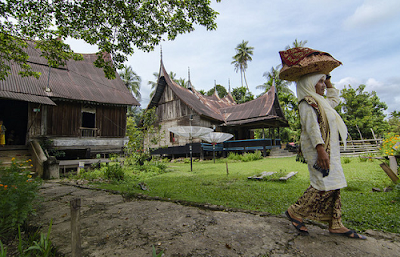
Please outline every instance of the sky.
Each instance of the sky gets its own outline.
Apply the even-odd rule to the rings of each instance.
[[[176,73],[176,78],[188,79],[188,71],[190,67],[190,79],[195,89],[208,91],[213,88],[215,83],[220,84],[228,90],[229,84],[231,89],[242,86],[240,72],[236,72],[232,63],[236,46],[243,41],[248,41],[248,46],[254,47],[252,61],[248,63],[246,75],[250,91],[256,96],[263,92],[255,87],[268,81],[262,75],[281,63],[279,53],[296,40],[307,41],[306,47],[329,53],[343,64],[331,72],[331,80],[337,89],[341,89],[350,85],[355,89],[361,84],[366,85],[365,91],[370,92],[375,91],[380,100],[388,105],[387,114],[395,110],[400,111],[400,0],[290,0],[270,1],[248,0],[222,0],[219,4],[212,0],[211,7],[219,13],[216,21],[218,28],[214,31],[207,31],[204,27],[196,26],[193,32],[180,35],[173,41],[161,42],[163,63],[167,71]],[[147,82],[156,80],[153,73],[159,71],[160,61],[160,47],[158,46],[153,52],[147,53],[137,50],[126,62],[141,78],[141,107],[146,108],[150,99],[151,86]],[[80,53],[93,53],[97,51],[96,47],[85,44],[80,41],[66,40],[74,51]],[[295,93],[295,87],[292,83],[291,88]]]

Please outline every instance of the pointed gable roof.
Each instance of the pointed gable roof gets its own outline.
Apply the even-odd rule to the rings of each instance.
[[[273,127],[288,126],[288,123],[284,116],[276,96],[275,87],[271,87],[269,91],[257,99],[237,105],[230,93],[221,99],[216,92],[210,96],[205,96],[201,94],[193,88],[189,89],[180,86],[170,78],[161,59],[159,76],[155,92],[147,108],[150,109],[158,105],[158,104],[167,86],[176,94],[178,99],[184,103],[190,108],[201,116],[220,121],[222,126],[241,126],[246,125],[254,127],[252,128],[267,126]]]
[[[221,110],[222,113],[223,111],[225,123],[223,125],[227,126],[240,125],[248,125],[254,127],[256,124],[256,127],[268,126],[275,127],[284,127],[288,126],[288,123],[284,116],[283,112],[280,106],[274,86],[272,86],[268,92],[257,98],[251,101],[246,102],[232,107],[228,107]]]

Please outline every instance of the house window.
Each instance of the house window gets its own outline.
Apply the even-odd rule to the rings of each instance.
[[[95,128],[95,113],[83,112],[82,113],[82,127],[89,128]]]
[[[96,121],[96,108],[94,107],[89,106],[85,105],[86,106],[82,106],[82,116],[81,129],[80,127],[82,137],[93,137],[97,136]]]

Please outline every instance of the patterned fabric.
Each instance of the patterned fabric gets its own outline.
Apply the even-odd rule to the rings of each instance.
[[[324,147],[329,156],[330,156],[330,150],[331,152],[330,145],[330,133],[329,124],[326,115],[323,108],[319,108],[318,103],[314,98],[310,96],[306,96],[299,102],[300,104],[303,100],[304,101],[312,107],[313,107],[316,112],[319,126],[322,138],[324,142],[325,142]]]
[[[329,222],[329,227],[333,229],[338,229],[344,227],[341,220],[341,202],[340,189],[328,191],[320,191],[310,186],[298,200],[297,202],[289,207],[290,212],[296,216],[308,219],[325,222]]]
[[[280,51],[279,53],[283,64],[290,66],[297,64],[306,57],[312,54],[319,53],[324,53],[319,51],[312,49],[304,47],[295,47],[297,48],[292,48],[284,51]]]

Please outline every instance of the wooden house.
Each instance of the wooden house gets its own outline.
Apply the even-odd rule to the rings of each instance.
[[[280,139],[276,135],[268,138],[258,139],[254,139],[254,129],[279,129],[279,127],[287,127],[288,123],[279,104],[274,87],[257,99],[241,104],[237,104],[230,93],[221,99],[216,93],[211,96],[205,96],[195,90],[190,81],[188,88],[182,87],[172,80],[171,80],[161,60],[159,76],[156,89],[147,109],[155,108],[157,117],[156,126],[161,128],[157,134],[162,136],[157,145],[151,144],[148,139],[145,144],[148,148],[153,149],[152,154],[169,155],[176,155],[188,153],[189,145],[190,142],[188,138],[178,137],[168,130],[168,128],[179,126],[199,126],[211,128],[218,132],[232,133],[234,136],[233,140],[228,141],[218,147],[220,150],[229,151],[245,151],[264,150],[280,146]],[[211,148],[199,139],[193,139],[193,153],[203,155],[205,150],[209,150]]]
[[[3,121],[7,129],[6,134],[6,139],[14,138],[8,144],[19,145],[26,145],[34,139],[47,139],[56,150],[67,152],[67,158],[88,158],[96,154],[104,154],[121,151],[126,141],[126,117],[127,107],[140,105],[132,95],[118,75],[112,80],[106,78],[102,69],[95,67],[93,63],[97,58],[96,54],[83,54],[84,61],[67,61],[66,65],[57,68],[49,67],[45,58],[41,57],[41,52],[34,48],[34,42],[30,42],[26,51],[29,56],[28,64],[32,67],[33,71],[40,72],[41,76],[37,79],[33,77],[22,77],[18,74],[20,70],[18,65],[11,63],[11,74],[4,80],[0,82],[0,117]],[[111,59],[110,54],[104,54],[104,58]]]

